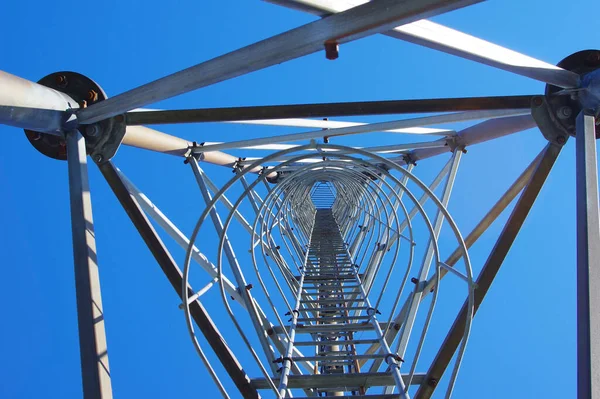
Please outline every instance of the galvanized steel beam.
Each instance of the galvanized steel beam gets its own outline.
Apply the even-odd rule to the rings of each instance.
[[[544,153],[535,171],[520,197],[493,248],[476,281],[477,287],[475,293],[474,314],[478,310],[525,220],[556,160],[562,148],[553,144],[548,144]],[[452,359],[457,348],[463,336],[466,316],[468,311],[466,302],[465,302],[431,365],[428,370],[426,379],[421,385],[414,398],[419,399],[425,399],[430,398],[448,365]]]

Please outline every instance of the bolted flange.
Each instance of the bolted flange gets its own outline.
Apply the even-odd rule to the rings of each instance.
[[[576,127],[575,118],[584,109],[593,108],[594,113],[600,111],[600,76],[600,50],[585,50],[573,54],[560,61],[556,66],[579,74],[581,78],[581,86],[573,89],[565,89],[552,85],[546,85],[544,102],[541,98],[534,98],[532,105],[532,113],[539,125],[535,112],[537,108],[540,115],[540,109],[547,108],[543,113],[548,113],[546,122],[547,126],[554,125],[553,129],[575,137]],[[564,144],[566,137],[553,135],[547,138],[554,142],[557,136],[561,140],[560,144]],[[600,139],[600,126],[596,125],[596,137]]]
[[[68,123],[72,124],[73,128],[77,128],[85,139],[87,152],[95,162],[100,163],[110,160],[115,154],[125,134],[125,119],[123,115],[118,115],[91,125],[77,125],[75,114],[78,108],[72,108],[73,115]],[[84,75],[75,72],[61,71],[46,76],[37,82],[42,85],[67,94],[77,102],[81,109],[108,98],[106,94],[98,84]],[[40,152],[49,157],[60,160],[67,160],[66,144],[63,137],[33,131],[25,130],[26,136],[32,145]]]

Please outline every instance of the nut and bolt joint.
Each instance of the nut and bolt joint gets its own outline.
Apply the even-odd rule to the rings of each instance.
[[[98,125],[89,125],[85,128],[85,132],[87,136],[92,137],[97,137],[100,131]]]
[[[560,119],[567,119],[571,117],[573,113],[573,111],[571,107],[565,106],[561,106],[557,111],[557,117]]]

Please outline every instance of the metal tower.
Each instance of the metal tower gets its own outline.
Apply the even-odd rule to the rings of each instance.
[[[424,19],[478,2],[474,0],[352,0],[269,0],[273,3],[320,16],[316,21],[205,62],[110,98],[94,80],[75,72],[54,72],[35,83],[0,71],[0,123],[24,129],[28,140],[41,154],[67,162],[68,169],[83,390],[85,398],[112,398],[112,392],[99,275],[87,170],[89,158],[95,163],[180,299],[189,336],[208,373],[225,398],[294,397],[372,398],[376,399],[450,397],[457,382],[474,317],[565,143],[575,136],[577,185],[578,399],[600,398],[600,315],[591,310],[600,307],[600,234],[596,149],[600,110],[600,50],[575,52],[554,66]],[[378,33],[462,57],[547,83],[545,93],[539,95],[356,102],[175,110],[142,110],[146,105],[320,51],[330,60],[338,58],[339,45]],[[461,232],[447,209],[463,154],[472,146],[537,126],[548,143],[470,233]],[[115,165],[121,144],[180,157],[197,183],[202,211],[189,238]],[[142,125],[233,121],[238,123],[307,128],[305,132],[224,142],[192,142]],[[512,202],[516,203],[478,275],[474,276],[468,250]],[[415,142],[358,147],[343,144],[347,136],[385,131],[420,136]],[[414,173],[417,162],[450,155],[434,179],[421,179]],[[457,313],[441,343],[429,338],[439,312]],[[336,117],[402,114],[429,115],[369,123],[329,120]],[[223,185],[211,180],[205,164],[221,165],[235,172]],[[156,229],[186,250],[185,261],[177,263]],[[241,158],[228,154],[229,150],[265,151],[263,156]],[[429,127],[476,120],[463,130]],[[219,300],[204,300],[217,291]],[[424,354],[428,346],[434,355]]]

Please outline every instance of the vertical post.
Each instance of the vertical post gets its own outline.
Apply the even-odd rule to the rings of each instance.
[[[75,284],[77,305],[80,353],[84,399],[107,399],[112,398],[112,393],[102,304],[96,250],[87,167],[87,159],[85,141],[78,131],[69,131],[67,135],[67,149],[73,246],[75,273]]]
[[[397,345],[397,352],[400,357],[404,357],[416,318],[421,299],[431,264],[434,259],[434,244],[440,233],[444,221],[444,217],[440,209],[438,209],[436,215],[433,228],[433,235],[430,237],[426,253],[423,260],[418,278],[419,282],[416,286],[411,299],[411,303],[406,317],[403,323],[403,327],[401,335]],[[448,206],[461,158],[463,153],[461,148],[455,148],[452,158],[452,161],[442,196],[441,201],[444,207]]]
[[[595,117],[584,110],[577,116],[576,131],[576,172],[577,248],[577,351],[578,399],[595,399],[600,398],[600,265],[600,232],[597,165],[595,122]]]

